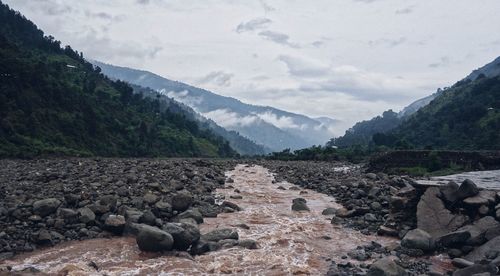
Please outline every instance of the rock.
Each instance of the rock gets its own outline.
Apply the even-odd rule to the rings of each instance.
[[[398,236],[399,234],[399,232],[395,229],[385,226],[381,225],[383,226],[380,226],[377,232],[379,235],[394,236]]]
[[[322,215],[335,215],[337,211],[337,209],[333,208],[327,208],[322,211]]]
[[[481,205],[478,210],[478,213],[482,216],[484,216],[488,214],[490,210],[488,206],[486,205]]]
[[[75,219],[78,218],[79,213],[76,211],[72,209],[66,208],[59,208],[57,212],[58,217],[60,217],[68,221],[68,220],[70,221]]]
[[[464,258],[472,262],[478,262],[484,259],[486,259],[486,254],[491,251],[494,250],[499,250],[500,248],[500,236],[499,236],[495,238],[478,247],[475,249]]]
[[[494,204],[495,200],[496,192],[492,191],[484,190],[480,190],[479,193],[474,196],[465,198],[463,201],[464,203],[469,205],[476,206]]]
[[[371,265],[366,275],[369,276],[407,276],[408,274],[405,269],[404,269],[392,260],[388,258],[384,258],[378,260]]]
[[[251,239],[243,239],[245,240],[241,240],[238,242],[238,246],[249,249],[257,249],[258,247],[258,245],[256,241]]]
[[[240,195],[230,195],[230,198],[233,199],[241,199],[244,198]]]
[[[139,223],[147,224],[153,226],[155,226],[156,222],[156,216],[149,210],[145,212],[144,212],[139,219]]]
[[[477,195],[479,192],[479,190],[475,183],[471,180],[469,179],[465,179],[462,183],[457,191],[455,195],[458,201],[459,200],[463,200],[463,199]]]
[[[412,249],[420,249],[427,252],[435,250],[435,246],[433,238],[426,232],[420,229],[415,229],[408,232],[401,241],[401,245],[407,248]]]
[[[180,221],[180,220],[185,219],[192,219],[198,224],[203,223],[203,217],[202,215],[197,208],[193,208],[185,211],[177,216],[176,219]]]
[[[467,217],[463,215],[455,215],[445,208],[444,204],[438,196],[440,193],[439,188],[435,187],[429,187],[420,200],[417,206],[417,222],[418,228],[425,231],[435,238],[456,230],[460,227],[467,221]]]
[[[201,238],[206,241],[212,241],[217,242],[221,240],[227,239],[231,239],[238,240],[239,238],[238,232],[234,229],[227,228],[224,228],[220,229],[216,229],[203,235],[202,236]]]
[[[462,231],[458,230],[458,231],[451,232],[442,236],[439,237],[436,241],[436,243],[445,247],[454,247],[464,245],[466,241],[470,238],[471,235],[469,231]]]
[[[136,241],[141,251],[147,251],[156,252],[161,251],[167,251],[171,250],[174,243],[173,237],[170,234],[155,227],[147,225],[142,225],[136,238]]]
[[[377,175],[374,173],[368,173],[364,176],[367,178],[371,180],[377,180]]]
[[[197,242],[200,238],[200,234],[199,230],[196,226],[191,224],[177,223],[168,223],[161,229],[168,233],[172,236],[174,241],[173,248],[180,250],[186,250],[193,244]]]
[[[241,211],[243,209],[236,204],[232,202],[228,201],[224,201],[221,205],[223,207],[228,207],[232,209],[237,211]]]
[[[154,208],[159,211],[162,212],[171,213],[172,209],[172,206],[168,203],[164,201],[159,201],[155,203]]]
[[[109,231],[118,235],[122,234],[125,227],[126,221],[124,217],[120,215],[109,215],[106,219],[104,225],[105,229]]]
[[[50,232],[45,229],[41,229],[43,230],[40,230],[36,238],[36,243],[42,245],[51,244],[52,242],[52,237],[50,233]]]
[[[443,185],[439,186],[439,189],[444,200],[450,203],[453,203],[457,201],[457,192],[459,188],[459,185],[453,181],[449,181],[448,183]]]
[[[453,276],[469,276],[478,274],[483,273],[489,273],[489,275],[494,275],[498,272],[498,268],[495,266],[491,264],[487,265],[478,264],[474,264],[474,265],[461,269],[457,270],[453,272]]]
[[[291,209],[294,211],[310,211],[310,210],[306,203],[308,202],[305,199],[301,198],[295,198],[297,199],[293,199]]]
[[[143,196],[144,203],[145,202],[151,205],[155,204],[159,199],[158,196],[152,193],[149,192],[147,193]]]
[[[62,202],[55,198],[46,198],[48,199],[39,200],[34,202],[33,205],[33,209],[34,213],[39,215],[43,217],[51,214],[55,212]]]
[[[364,220],[367,222],[376,222],[378,221],[377,217],[373,214],[372,213],[368,213],[364,215]]]
[[[500,223],[490,216],[486,216],[478,220],[472,224],[464,226],[458,229],[458,231],[466,231],[470,233],[470,237],[467,242],[468,244],[472,245],[483,244],[486,240],[485,233],[490,229],[492,229],[500,227]]]
[[[125,217],[127,222],[130,223],[138,223],[140,218],[141,218],[143,214],[144,213],[140,211],[135,209],[130,208],[125,211]]]
[[[460,258],[454,258],[453,260],[452,258],[452,263],[455,267],[459,268],[463,268],[468,267],[474,265],[474,263],[464,259]]]
[[[191,193],[187,192],[180,192],[173,196],[172,201],[172,206],[173,210],[181,211],[181,212],[186,210],[192,205],[193,201],[193,197]]]

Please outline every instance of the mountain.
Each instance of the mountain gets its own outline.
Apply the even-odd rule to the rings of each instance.
[[[265,154],[269,152],[269,150],[260,145],[258,145],[234,131],[229,131],[218,125],[215,122],[200,115],[188,106],[177,101],[149,88],[145,88],[134,84],[130,84],[136,93],[140,93],[146,97],[157,99],[160,101],[162,108],[170,112],[182,115],[188,119],[197,122],[200,129],[212,131],[214,133],[222,137],[229,142],[230,146],[240,154],[248,156]]]
[[[422,108],[390,133],[394,140],[406,143],[417,148],[428,148],[462,150],[500,150],[500,76],[488,77],[478,77],[474,81],[462,82],[444,91],[428,105]]]
[[[434,100],[439,98],[443,95],[455,92],[457,88],[467,84],[469,84],[479,78],[487,77],[492,78],[500,76],[500,56],[493,61],[480,68],[475,70],[466,77],[451,87],[439,89],[434,93],[426,97],[417,100],[404,108],[398,114],[398,121],[391,117],[390,117],[385,120],[385,116],[378,116],[370,120],[358,123],[346,132],[344,136],[332,139],[328,144],[344,147],[356,145],[367,145],[371,142],[374,135],[378,133],[389,133],[411,118],[423,108],[430,105]],[[376,137],[379,139],[392,141],[395,137],[390,138],[382,136]]]
[[[279,151],[287,148],[294,149],[304,148],[316,144],[324,144],[331,136],[329,129],[335,126],[302,115],[284,111],[271,107],[246,104],[234,98],[221,96],[209,91],[191,86],[180,82],[170,80],[150,72],[123,67],[116,66],[94,61],[95,65],[99,66],[106,75],[113,79],[117,79],[159,91],[168,96],[191,107],[202,116],[211,119],[219,125],[229,130],[235,131],[251,140],[268,148],[273,151]],[[333,119],[330,123],[335,122]]]
[[[51,36],[47,36],[32,23],[20,14],[0,2],[0,157],[27,157],[50,154],[96,156],[185,156],[228,157],[236,154],[227,141],[209,131],[199,128],[197,123],[178,113],[171,112],[162,106],[158,98],[145,96],[141,93],[135,93],[132,87],[121,81],[113,81],[105,76],[79,53],[68,46],[61,48],[60,43]]]
[[[473,81],[477,79],[481,74],[487,77],[491,77],[500,76],[500,57],[499,57],[495,59],[495,60],[480,68],[475,70],[469,75],[464,79],[467,80]]]

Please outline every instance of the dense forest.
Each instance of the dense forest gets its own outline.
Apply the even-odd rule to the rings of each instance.
[[[392,147],[396,144],[406,144],[415,148],[440,149],[467,150],[500,150],[500,77],[488,78],[481,74],[475,81],[465,80],[446,90],[428,105],[420,109],[417,113],[405,120],[402,124],[387,135],[379,135],[378,140],[374,138],[376,144]]]
[[[82,55],[68,46],[61,48],[61,43],[50,36],[46,36],[37,26],[17,12],[0,2],[0,156],[17,157],[27,157],[50,154],[92,156],[205,156],[210,157],[235,155],[227,141],[205,129],[201,129],[196,122],[189,120],[181,114],[162,109],[159,99],[154,97],[145,97],[140,93],[135,93],[132,87],[122,81],[113,81],[101,74],[100,69],[85,60]]]

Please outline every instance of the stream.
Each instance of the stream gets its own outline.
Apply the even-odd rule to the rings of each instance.
[[[331,218],[320,213],[327,207],[340,207],[333,198],[310,190],[304,190],[286,182],[274,183],[274,176],[266,169],[259,166],[238,165],[233,171],[227,172],[227,176],[233,179],[232,188],[227,187],[216,190],[217,196],[232,201],[244,209],[240,212],[219,214],[217,218],[205,218],[205,223],[200,225],[200,231],[204,233],[217,228],[237,227],[241,239],[255,239],[260,247],[252,250],[239,247],[226,248],[200,256],[192,257],[185,253],[160,254],[144,253],[139,250],[133,237],[123,237],[67,242],[56,246],[17,256],[3,264],[12,266],[14,272],[32,267],[49,274],[74,275],[194,275],[221,274],[258,275],[288,275],[292,274],[325,275],[332,260],[340,262],[342,256],[357,246],[376,241],[382,244],[387,244],[395,241],[391,238],[364,235],[357,231],[329,223]],[[291,210],[292,199],[302,197],[306,199],[311,212],[295,212]],[[243,199],[230,199],[230,195],[235,195],[234,189],[238,189]],[[238,228],[239,224],[246,224],[250,229]],[[91,261],[97,265],[98,270],[91,266]],[[278,189],[279,185],[286,189]]]

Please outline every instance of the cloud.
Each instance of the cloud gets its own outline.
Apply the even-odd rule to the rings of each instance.
[[[194,108],[198,105],[202,103],[203,99],[203,97],[195,97],[191,96],[187,90],[181,91],[168,91],[164,89],[160,89],[159,92],[182,103],[192,107]]]
[[[261,0],[259,1],[262,7],[266,13],[269,12],[275,11],[276,9],[268,4],[263,0]]]
[[[433,68],[435,68],[447,66],[451,63],[451,59],[449,57],[445,56],[442,56],[439,61],[434,63],[429,64],[428,67]]]
[[[404,37],[399,37],[401,38],[393,39],[383,38],[375,40],[370,40],[368,43],[370,47],[379,46],[381,45],[391,47],[395,47],[400,45],[406,42],[408,38]]]
[[[408,7],[396,10],[396,12],[394,13],[402,15],[405,14],[409,14],[413,12],[414,7],[413,6],[409,6],[411,7]]]
[[[379,0],[352,0],[355,2],[370,3],[377,1]]]
[[[210,119],[214,121],[221,126],[226,128],[246,126],[254,124],[260,119],[256,116],[252,115],[242,116],[237,113],[231,111],[227,109],[218,109],[206,113],[202,113],[203,116]]]
[[[106,20],[113,20],[114,18],[111,14],[104,12],[92,12],[87,10],[84,12],[86,17],[93,18],[103,19]]]
[[[283,33],[267,30],[259,33],[259,37],[260,36],[266,39],[279,44],[288,46],[294,48],[300,48],[298,44],[289,42],[289,37],[288,35]]]
[[[236,32],[240,33],[252,31],[259,29],[263,29],[267,27],[273,21],[267,18],[256,18],[247,22],[243,22],[238,25],[236,29]]]
[[[268,112],[254,114],[264,121],[273,125],[281,129],[291,129],[289,128],[296,129],[302,129],[306,126],[296,124],[293,120],[293,118],[285,116],[278,116],[270,111],[266,111]]]
[[[231,85],[231,80],[234,75],[229,73],[226,73],[222,71],[213,71],[208,74],[197,82],[199,84],[203,84],[212,83],[217,85],[227,87]]]
[[[136,0],[136,3],[143,5],[146,5],[150,3],[150,0]]]
[[[282,61],[287,67],[288,71],[292,76],[305,77],[314,77],[323,76],[329,72],[330,67],[321,63],[314,61],[296,57],[285,55],[279,55],[278,60]]]

